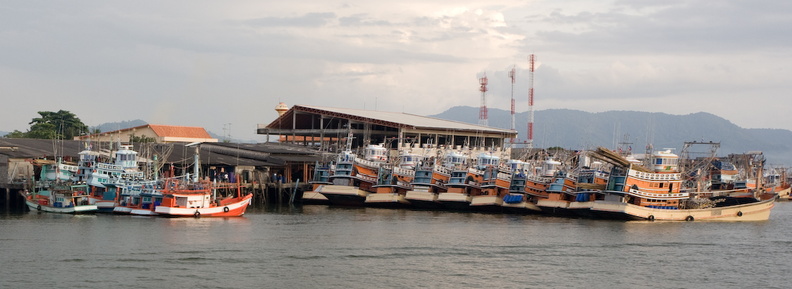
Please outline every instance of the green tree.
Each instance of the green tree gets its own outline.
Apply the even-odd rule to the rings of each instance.
[[[26,133],[18,130],[14,130],[13,132],[9,133],[4,136],[6,138],[24,138],[26,137]]]
[[[152,143],[156,141],[156,139],[152,137],[148,137],[144,135],[142,136],[137,136],[131,133],[129,141],[133,143]]]
[[[9,138],[27,138],[50,139],[58,138],[61,139],[70,139],[88,132],[88,127],[74,114],[68,111],[62,110],[57,111],[59,112],[41,111],[37,113],[41,116],[34,119],[29,123],[31,126],[27,132],[21,132],[17,130],[5,136]]]

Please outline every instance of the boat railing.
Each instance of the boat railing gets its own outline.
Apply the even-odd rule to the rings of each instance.
[[[451,174],[451,170],[448,168],[444,166],[439,165],[435,165],[434,168],[434,172],[441,173],[439,174],[449,175]]]
[[[59,170],[63,171],[76,172],[79,170],[79,167],[73,165],[63,164],[59,164]]]
[[[363,181],[365,181],[371,183],[377,183],[378,178],[364,174],[357,174],[355,177]]]
[[[513,174],[500,172],[497,174],[497,178],[501,180],[508,181],[510,181]]]
[[[470,174],[479,175],[483,175],[485,171],[474,168],[468,168],[468,173]]]
[[[393,170],[393,174],[402,176],[406,176],[411,177],[415,175],[415,171],[410,169],[407,169],[399,167],[394,167]]]
[[[628,174],[629,176],[646,180],[659,181],[666,181],[681,180],[681,173],[655,173],[643,172],[635,170],[630,170]]]
[[[684,199],[689,198],[690,194],[688,193],[652,193],[646,192],[639,190],[634,189],[630,189],[628,194],[635,196],[644,198],[659,199]]]
[[[122,171],[124,170],[123,166],[114,164],[106,163],[98,163],[97,165],[97,169],[107,170],[114,171]]]
[[[552,178],[550,177],[546,177],[535,175],[528,175],[527,177],[526,175],[526,180],[528,180],[532,181],[536,183],[548,183],[552,181]]]
[[[373,168],[378,168],[381,164],[382,163],[364,159],[363,158],[355,157],[355,163],[366,167]]]

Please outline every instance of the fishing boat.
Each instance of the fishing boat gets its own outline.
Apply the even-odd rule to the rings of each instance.
[[[117,193],[116,201],[113,209],[113,213],[118,214],[130,214],[133,209],[139,208],[140,204],[140,195],[143,191],[152,189],[153,185],[141,184],[124,184],[119,186],[113,185],[108,185],[107,188]]]
[[[226,184],[213,184],[208,182],[186,181],[180,181],[174,178],[166,180],[162,190],[162,200],[160,204],[153,203],[155,213],[161,216],[170,217],[235,217],[242,216],[245,212],[252,199],[253,194],[242,194],[238,183]],[[224,190],[218,194],[217,190]]]
[[[533,204],[532,208],[541,209],[537,204],[541,201],[549,199],[548,189],[556,176],[562,163],[551,158],[549,158],[539,162],[532,162],[526,165],[525,182],[524,188],[526,195],[526,200]]]
[[[160,205],[164,196],[161,191],[161,185],[159,181],[149,181],[145,182],[128,184],[121,190],[119,201],[114,208],[113,213],[148,216],[154,216],[158,215],[154,211],[156,206]]]
[[[442,206],[438,201],[438,194],[448,191],[446,185],[449,181],[450,177],[450,172],[447,167],[431,162],[427,161],[419,164],[416,168],[411,190],[407,191],[404,198],[410,203],[412,208],[421,209],[438,209]]]
[[[438,194],[437,200],[445,210],[469,210],[471,201],[473,195],[479,195],[481,190],[480,184],[483,178],[483,172],[473,167],[468,163],[468,155],[455,150],[450,150],[444,157],[446,166],[449,166],[451,171],[449,181],[446,185],[448,191]]]
[[[312,204],[321,205],[325,205],[329,204],[329,200],[317,190],[320,186],[324,185],[328,185],[332,184],[330,177],[333,171],[331,167],[335,166],[331,163],[320,164],[321,163],[317,162],[314,167],[314,173],[311,181],[308,182],[312,185],[312,190],[303,193],[301,200],[302,204],[310,205]]]
[[[85,183],[90,186],[90,197],[91,203],[96,205],[100,212],[119,212],[114,209],[119,202],[119,199],[122,194],[129,195],[135,192],[134,190],[126,192],[122,189],[141,185],[145,180],[144,173],[138,169],[138,153],[132,149],[132,145],[122,145],[119,143],[120,150],[116,151],[112,162],[102,162],[97,159],[97,155],[89,149],[80,152],[80,164],[85,164],[85,167],[90,168],[90,172],[86,173],[87,177]]]
[[[74,174],[78,170],[77,166],[63,164],[59,162],[36,161],[41,165],[40,177],[33,191],[29,191],[24,193],[26,204],[32,211],[70,214],[93,213],[97,211],[97,206],[89,203],[88,186],[84,184],[73,184],[71,180]]]
[[[583,165],[578,169],[576,187],[573,192],[569,192],[571,201],[568,203],[567,208],[569,214],[575,216],[590,218],[592,217],[590,209],[597,197],[599,192],[606,189],[609,176],[608,172],[603,170],[604,164],[598,161],[594,161],[589,165]]]
[[[541,209],[532,202],[531,201],[531,195],[527,194],[526,191],[527,178],[526,169],[527,163],[517,160],[511,159],[507,163],[510,167],[512,172],[511,181],[509,187],[509,192],[503,198],[502,208],[504,212],[514,214],[525,214],[541,212]]]
[[[136,196],[137,201],[137,205],[131,209],[129,213],[130,215],[147,216],[156,216],[159,214],[155,212],[156,207],[161,205],[164,195],[158,192],[149,192],[145,193],[141,193]]]
[[[382,144],[374,145],[367,145],[364,149],[363,157],[358,157],[351,149],[351,136],[350,134],[344,151],[339,154],[333,174],[328,178],[332,184],[320,185],[315,191],[320,193],[327,198],[331,205],[346,206],[364,206],[367,196],[376,190],[374,187],[377,183],[380,165],[381,166],[387,162],[387,150]]]
[[[767,220],[775,203],[775,196],[763,197],[754,190],[748,188],[742,189],[715,191],[682,191],[683,178],[679,170],[679,157],[669,150],[654,152],[650,159],[651,169],[630,162],[623,157],[605,148],[598,148],[597,155],[603,160],[613,164],[607,187],[596,199],[590,209],[593,216],[600,218],[631,220],[668,221],[758,221]],[[750,193],[750,197],[746,197],[746,193]]]
[[[496,156],[491,153],[480,153],[477,158],[476,168],[483,173],[481,175],[480,189],[479,194],[471,196],[470,209],[479,212],[501,212],[503,205],[503,198],[508,192],[511,181],[511,172],[507,166],[500,166],[500,157]]]
[[[320,184],[314,191],[319,193],[326,197],[328,201],[331,205],[346,206],[362,206],[365,202],[366,197],[370,193],[360,189],[357,185],[361,181],[357,178],[354,165],[356,157],[350,150],[345,150],[339,154],[335,167],[329,178],[330,184]]]
[[[420,157],[419,155],[409,152],[409,150],[400,150],[398,155],[393,162],[380,165],[378,170],[377,183],[373,188],[375,191],[367,196],[365,202],[365,206],[391,208],[405,208],[411,204],[405,197],[406,193],[412,189],[412,182],[415,176],[415,168]]]
[[[407,208],[411,203],[405,198],[406,192],[412,188],[411,183],[414,177],[415,171],[409,168],[399,166],[387,165],[380,166],[377,184],[374,186],[375,192],[367,195],[365,202],[365,206],[389,208]]]

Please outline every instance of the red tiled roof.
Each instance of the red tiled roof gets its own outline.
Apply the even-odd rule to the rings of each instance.
[[[193,138],[212,138],[204,128],[200,127],[171,126],[169,125],[158,125],[151,124],[147,125],[160,137],[170,137]]]

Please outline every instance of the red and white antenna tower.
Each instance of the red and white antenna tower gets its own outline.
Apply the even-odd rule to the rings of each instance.
[[[488,111],[486,105],[486,96],[487,86],[488,80],[485,72],[483,77],[479,78],[480,87],[481,95],[481,103],[479,115],[479,125],[488,126]]]
[[[516,130],[515,121],[515,105],[514,92],[514,88],[516,72],[516,66],[513,66],[513,67],[509,73],[509,76],[511,80],[512,85],[511,88],[511,130]],[[511,138],[511,143],[515,143],[515,138]]]
[[[527,148],[532,150],[533,146],[533,135],[534,113],[534,83],[535,61],[536,59],[534,54],[530,54],[529,58],[530,70],[529,68],[530,73],[529,80],[530,78],[529,86],[530,84],[529,91],[529,113],[527,143]]]

